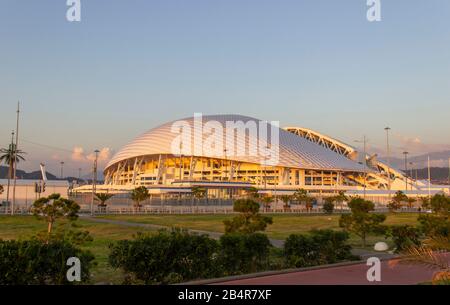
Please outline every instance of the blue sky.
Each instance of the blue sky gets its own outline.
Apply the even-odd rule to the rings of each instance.
[[[415,153],[449,149],[450,113],[450,2],[446,0],[413,1],[401,0],[382,0],[382,21],[370,23],[366,20],[366,0],[277,0],[164,0],[157,1],[117,0],[82,0],[81,23],[66,22],[66,1],[42,0],[38,1],[0,0],[0,145],[6,147],[14,124],[14,113],[17,99],[23,103],[21,138],[61,149],[53,149],[24,142],[22,148],[28,152],[28,162],[21,165],[26,169],[35,168],[41,160],[57,173],[59,159],[67,162],[67,174],[75,175],[78,167],[88,168],[91,164],[85,160],[71,160],[71,151],[76,147],[82,148],[85,156],[96,148],[109,148],[113,152],[137,135],[163,122],[191,115],[195,112],[211,113],[239,113],[263,119],[280,121],[281,125],[298,125],[317,130],[350,143],[366,134],[374,152],[384,149],[384,126],[392,127],[394,151],[399,155],[405,148]]]

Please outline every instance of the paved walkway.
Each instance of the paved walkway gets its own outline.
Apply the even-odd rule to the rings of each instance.
[[[381,282],[369,282],[367,279],[367,271],[371,268],[364,263],[342,266],[295,272],[257,277],[224,281],[213,283],[217,285],[414,285],[420,283],[431,281],[433,275],[436,270],[430,269],[422,265],[412,265],[403,263],[399,263],[398,259],[392,259],[381,262]],[[443,254],[450,263],[450,253]]]

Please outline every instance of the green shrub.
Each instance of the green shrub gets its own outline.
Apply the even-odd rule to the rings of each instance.
[[[396,248],[396,252],[400,252],[410,247],[414,246],[418,246],[421,244],[420,239],[421,233],[420,235],[420,230],[414,227],[407,225],[399,225],[395,226],[391,226],[389,231],[389,235],[391,236]]]
[[[264,231],[269,224],[273,223],[272,217],[264,216],[259,213],[260,205],[256,201],[249,199],[239,199],[234,202],[233,207],[233,211],[240,213],[232,219],[224,221],[225,229],[225,233],[245,233],[249,234],[254,233],[258,231]]]
[[[138,234],[134,240],[123,240],[110,245],[110,249],[109,262],[111,266],[122,269],[128,278],[142,281],[147,284],[163,284],[186,281],[194,279],[205,278],[218,275],[218,267],[216,262],[215,255],[218,246],[217,242],[206,235],[200,235],[190,234],[186,231],[176,230],[171,231],[160,231],[156,234],[152,235],[148,235]]]
[[[242,274],[266,270],[269,265],[269,257],[271,245],[267,236],[261,233],[246,234],[234,233],[222,235],[220,241],[220,246],[219,259],[220,265],[225,275]]]
[[[448,215],[427,214],[423,214],[418,216],[419,227],[424,234],[428,237],[437,236],[450,237],[450,221]]]
[[[334,198],[332,197],[328,198],[326,198],[322,208],[323,208],[323,211],[327,214],[331,214],[335,211],[334,210],[335,207],[333,202]]]
[[[0,285],[21,285],[44,284],[72,284],[80,282],[69,282],[66,277],[67,271],[70,267],[66,265],[68,258],[73,257],[79,258],[81,263],[81,282],[88,282],[90,274],[89,270],[94,259],[93,255],[89,251],[84,251],[76,247],[67,241],[61,240],[50,240],[47,244],[36,239],[30,240],[19,241],[15,240],[5,241],[0,240]]]
[[[284,246],[284,254],[286,263],[288,267],[303,267],[334,263],[345,260],[353,260],[358,258],[351,254],[351,247],[346,242],[350,236],[347,232],[343,232],[330,230],[313,230],[308,235],[296,234],[290,235],[286,240]]]

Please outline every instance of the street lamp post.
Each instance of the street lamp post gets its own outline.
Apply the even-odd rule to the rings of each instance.
[[[390,164],[390,155],[389,136],[389,131],[392,129],[389,127],[385,127],[384,130],[386,131],[386,135],[387,153],[387,166],[388,184],[388,192],[389,200],[391,197],[391,183]]]
[[[60,179],[63,179],[63,173],[64,161],[61,161],[60,164],[61,165],[60,172]]]
[[[94,214],[94,209],[93,211],[95,196],[96,189],[97,171],[97,166],[98,156],[99,150],[95,150],[95,156],[93,168],[93,172],[92,191],[91,206],[90,208],[91,212],[91,216],[95,215]]]
[[[408,181],[407,166],[408,162],[407,164],[407,156],[409,152],[405,151],[403,152],[404,156],[405,166],[404,170],[405,174],[405,195],[408,189]]]
[[[6,199],[7,205],[10,205],[9,199],[10,183],[11,177],[13,172],[12,168],[14,160],[14,154],[13,152],[15,148],[14,147],[14,136],[15,132],[13,131],[12,130],[11,137],[11,142],[9,150],[9,167],[8,172],[9,170],[7,184]],[[13,208],[11,211],[11,214],[13,214]]]
[[[364,134],[362,142],[361,140],[355,140],[355,142],[359,143],[363,143],[363,157],[364,175],[364,189],[363,194],[364,200],[366,197],[366,193],[367,175],[367,166],[366,151],[366,147],[367,139],[365,135]]]
[[[411,184],[410,189],[412,192],[413,185],[412,185],[414,181],[413,172],[414,163],[413,162],[409,162],[410,168],[410,176]]]
[[[16,184],[17,176],[16,178],[17,164],[18,159],[17,154],[18,150],[19,134],[19,120],[20,108],[20,104],[18,101],[17,105],[16,128],[16,132],[15,137],[16,135],[16,141],[14,147],[13,158],[14,156],[13,181],[13,194],[11,210],[11,215],[15,214],[14,213],[15,202],[16,196],[15,197],[16,191]]]

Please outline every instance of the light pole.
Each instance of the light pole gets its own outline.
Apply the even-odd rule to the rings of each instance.
[[[14,154],[13,152],[14,160],[13,179],[13,197],[11,209],[11,215],[15,214],[14,213],[15,201],[16,179],[17,181],[16,174],[18,157],[17,156],[18,149],[19,123],[20,105],[18,101],[17,108],[16,127],[16,140],[14,148]]]
[[[92,191],[91,206],[90,208],[91,212],[91,216],[93,216],[94,212],[93,208],[94,204],[96,188],[97,172],[97,166],[98,156],[99,150],[95,150],[95,156],[93,168],[93,172]]]
[[[410,189],[412,192],[413,185],[412,185],[414,181],[413,174],[413,170],[414,164],[413,162],[409,162],[410,168],[410,176],[411,184]]]
[[[6,199],[7,205],[10,205],[9,198],[10,183],[11,177],[13,172],[12,167],[14,160],[14,154],[13,152],[15,148],[14,147],[14,131],[12,131],[11,136],[11,142],[9,150],[9,167],[8,172],[9,170],[8,177],[7,188]],[[11,211],[11,214],[13,214],[13,211]]]
[[[386,135],[387,153],[387,166],[388,184],[388,192],[389,200],[391,197],[391,184],[390,165],[390,155],[389,136],[389,131],[392,129],[389,127],[385,127],[384,130],[386,131]]]
[[[61,161],[60,164],[61,165],[60,172],[60,178],[63,179],[63,171],[64,161]]]
[[[365,200],[366,196],[366,192],[367,176],[367,166],[366,151],[366,147],[367,139],[365,135],[364,134],[362,142],[361,140],[355,140],[355,142],[359,143],[363,143],[363,157],[364,175],[364,186],[363,197]]]
[[[405,169],[404,167],[405,179],[405,195],[408,189],[408,183],[407,166],[407,156],[409,152],[405,151],[403,152],[404,156],[405,164],[404,163]]]

